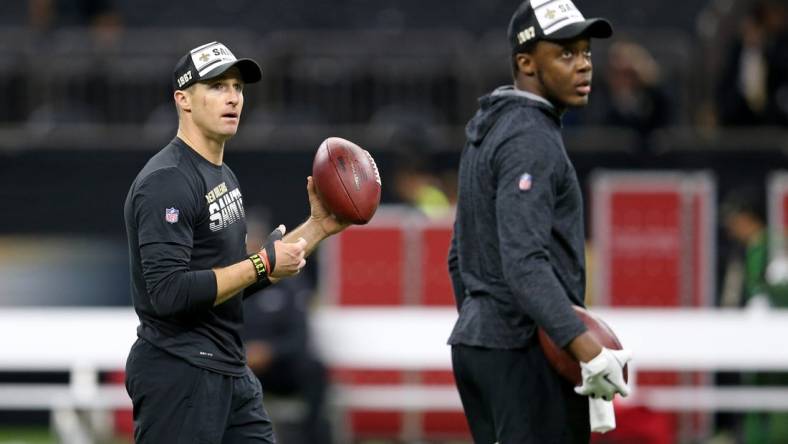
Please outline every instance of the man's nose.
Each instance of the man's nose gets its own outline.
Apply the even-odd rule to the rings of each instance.
[[[578,64],[578,70],[582,72],[588,71],[592,69],[592,62],[590,57],[586,56],[581,56],[579,61]]]
[[[240,93],[237,89],[232,88],[228,94],[227,97],[227,103],[236,104],[240,101]]]

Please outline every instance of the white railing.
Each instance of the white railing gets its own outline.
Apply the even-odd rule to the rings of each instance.
[[[127,353],[136,336],[137,317],[131,308],[86,309],[30,308],[2,308],[0,312],[0,371],[69,371],[71,384],[0,384],[0,409],[47,409],[64,414],[76,410],[103,410],[130,406],[130,402],[121,386],[99,385],[98,371],[123,369]],[[750,310],[648,309],[597,309],[599,313],[617,333],[623,344],[634,351],[633,370],[717,371],[722,370],[788,370],[788,349],[783,341],[788,335],[788,311]],[[450,369],[450,348],[445,344],[457,315],[453,308],[344,308],[322,307],[312,317],[313,337],[327,364],[334,367],[370,369],[431,370]],[[639,388],[634,380],[633,395],[623,403],[642,405],[661,410],[788,410],[788,389],[691,387]],[[337,407],[410,410],[461,409],[459,398],[451,386],[422,386],[409,384],[400,386],[335,386],[333,400]]]

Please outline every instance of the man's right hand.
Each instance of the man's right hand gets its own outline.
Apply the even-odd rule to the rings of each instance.
[[[304,238],[299,238],[296,242],[290,243],[279,240],[275,241],[274,245],[276,257],[276,264],[272,272],[269,277],[275,279],[279,279],[295,275],[299,273],[306,263],[305,257],[307,242]]]
[[[603,347],[601,352],[595,357],[587,362],[580,362],[582,379],[582,385],[575,388],[576,393],[594,398],[599,397],[608,401],[613,399],[616,392],[625,397],[629,395],[629,389],[624,379],[623,372],[623,368],[632,357],[630,350],[613,350]]]

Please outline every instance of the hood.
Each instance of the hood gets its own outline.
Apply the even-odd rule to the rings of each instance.
[[[552,118],[560,125],[560,118],[551,104],[544,99],[534,94],[514,89],[514,86],[503,86],[498,88],[491,93],[480,98],[480,108],[466,126],[466,138],[473,146],[478,146],[482,140],[493,127],[501,116],[515,107],[530,107],[540,109]]]

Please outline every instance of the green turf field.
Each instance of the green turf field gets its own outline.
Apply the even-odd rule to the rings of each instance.
[[[56,442],[55,438],[51,435],[48,428],[34,427],[22,427],[18,428],[2,427],[0,430],[0,444],[55,444]]]

